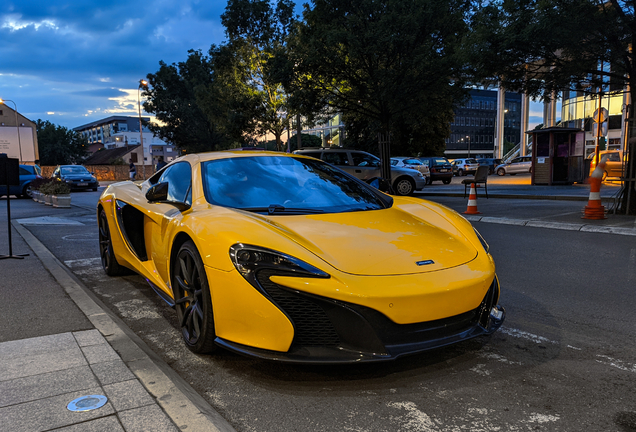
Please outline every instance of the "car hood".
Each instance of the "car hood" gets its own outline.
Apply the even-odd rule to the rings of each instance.
[[[254,214],[252,216],[294,241],[340,271],[351,274],[372,276],[423,273],[459,266],[476,258],[477,251],[461,232],[452,224],[433,211],[427,210],[435,221],[443,221],[443,227],[427,222],[422,214],[416,215],[402,209],[393,207],[388,209],[356,212],[301,216],[265,216]],[[421,212],[422,206],[417,206]]]

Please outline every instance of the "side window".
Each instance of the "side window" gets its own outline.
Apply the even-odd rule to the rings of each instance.
[[[27,169],[20,167],[19,168],[19,175],[22,176],[30,175],[31,174]]]
[[[393,166],[397,166],[398,162],[399,161],[395,159],[391,159],[391,165]]]
[[[419,160],[415,159],[408,159],[404,161],[405,164],[418,165],[422,165],[422,164]]]
[[[313,157],[317,159],[321,159],[321,152],[315,152],[311,151],[313,152],[305,152],[301,153],[301,155],[306,156]]]
[[[158,182],[168,182],[168,200],[173,201],[191,204],[191,186],[192,182],[191,177],[191,168],[189,162],[181,162],[170,166],[163,172]]]
[[[516,158],[512,160],[511,163],[518,163],[522,162],[522,158]]]
[[[423,164],[427,166],[429,166],[430,162],[428,159],[426,159],[422,161]]]
[[[354,152],[352,154],[353,164],[354,166],[365,167],[377,167],[380,165],[380,161],[376,157],[369,154]]]
[[[613,152],[608,154],[609,157],[607,161],[620,162],[620,157],[618,152]]]
[[[333,165],[339,166],[348,165],[347,153],[342,152],[324,152],[322,160]]]

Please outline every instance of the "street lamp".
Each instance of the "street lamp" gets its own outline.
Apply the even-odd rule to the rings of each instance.
[[[6,105],[6,102],[12,102],[14,106],[15,119],[17,132],[19,148],[19,155],[20,163],[22,163],[22,158],[21,145],[19,127],[17,112],[17,107],[15,102],[11,100],[1,99],[0,97],[0,103],[2,103]]]
[[[471,156],[471,138],[470,136],[466,136],[466,137],[468,141],[468,158],[472,157]]]
[[[138,106],[139,120],[140,136],[140,140],[142,148],[142,152],[143,174],[143,178],[145,181],[146,177],[145,150],[143,138],[142,125],[141,111],[140,98],[140,92],[141,88],[148,89],[148,82],[142,79],[139,81],[138,92]]]

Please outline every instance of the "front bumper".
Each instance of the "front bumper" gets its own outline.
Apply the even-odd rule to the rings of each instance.
[[[483,335],[491,334],[499,328],[505,319],[504,308],[496,304],[499,297],[499,284],[496,276],[481,303],[476,309],[454,316],[433,321],[410,324],[397,324],[376,310],[366,307],[301,292],[272,283],[266,275],[259,278],[259,282],[271,301],[288,316],[294,327],[294,339],[288,352],[271,351],[252,347],[217,338],[215,343],[232,351],[249,356],[292,363],[345,363],[368,362],[392,360],[404,355],[417,353],[449,345]]]

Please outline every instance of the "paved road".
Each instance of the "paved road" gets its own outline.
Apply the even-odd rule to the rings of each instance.
[[[25,225],[122,319],[200,393],[239,431],[460,431],[635,431],[636,419],[633,390],[636,386],[635,318],[636,250],[635,237],[474,222],[492,247],[503,289],[501,301],[509,313],[505,324],[496,335],[386,364],[345,367],[290,366],[244,358],[226,351],[213,356],[195,356],[182,345],[173,310],[162,303],[140,277],[107,278],[99,267],[94,206],[97,195],[88,191],[73,201],[88,209],[53,210],[28,201],[17,201],[13,207],[16,217],[32,218],[48,212],[63,219],[58,223],[80,223],[76,225]],[[576,212],[576,207],[552,201],[532,210],[557,214]],[[513,200],[488,200],[501,207],[523,205]],[[454,198],[438,198],[453,206],[462,205]]]

